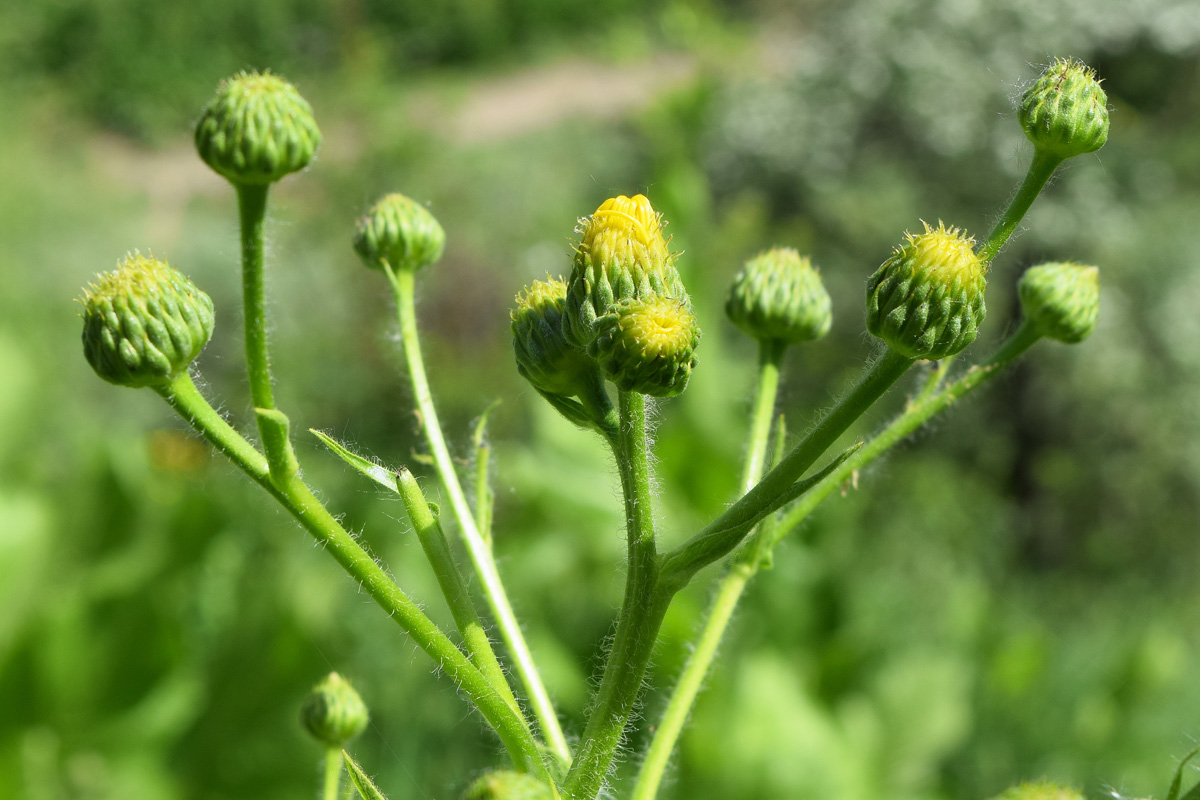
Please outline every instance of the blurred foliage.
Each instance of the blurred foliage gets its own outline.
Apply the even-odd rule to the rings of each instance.
[[[316,108],[327,142],[318,164],[274,192],[269,269],[279,399],[299,430],[318,426],[392,463],[415,463],[418,446],[382,281],[357,265],[348,243],[353,218],[380,193],[396,189],[429,202],[450,236],[446,260],[421,278],[424,343],[447,430],[467,459],[470,423],[492,400],[500,567],[570,729],[576,731],[621,588],[616,477],[599,445],[553,416],[511,369],[505,310],[524,282],[567,269],[574,221],[609,194],[645,190],[665,213],[706,334],[693,387],[659,408],[658,473],[665,538],[676,542],[731,499],[744,431],[753,348],[721,316],[724,287],[743,259],[774,243],[811,251],[835,299],[833,335],[790,356],[783,407],[795,432],[847,385],[871,349],[862,328],[862,283],[907,228],[940,218],[983,235],[1029,158],[1010,101],[1051,55],[1077,55],[1099,68],[1114,112],[1109,145],[1076,161],[1036,204],[1021,236],[997,259],[981,356],[1010,325],[1017,273],[1038,260],[1070,258],[1099,264],[1104,288],[1101,329],[1081,347],[1039,345],[1016,371],[957,409],[824,506],[751,589],[682,745],[665,797],[984,798],[1019,780],[1045,777],[1136,797],[1163,792],[1175,757],[1200,733],[1200,588],[1200,266],[1200,7],[1190,0],[745,2],[295,2],[164,4],[135,0],[16,0],[0,7],[0,261],[8,266],[0,313],[0,796],[32,799],[286,797],[314,794],[320,754],[298,728],[298,706],[314,680],[334,668],[353,679],[374,715],[354,754],[390,796],[452,797],[499,754],[496,744],[432,666],[264,496],[183,430],[155,397],[98,382],[79,355],[77,318],[67,298],[132,247],[152,248],[189,273],[218,304],[217,337],[199,362],[211,394],[243,429],[251,425],[242,386],[233,194],[191,155],[187,126],[222,74],[265,66],[295,78]],[[398,505],[354,478],[311,441],[299,441],[307,476],[436,619],[447,619]],[[501,77],[574,75],[580,58],[604,77],[569,114],[512,106],[531,123],[515,134],[463,136],[456,122]],[[700,580],[668,618],[654,686],[669,685],[708,597]],[[627,83],[659,89],[654,102],[616,114],[582,113]],[[664,54],[688,65],[674,84],[656,81]],[[897,395],[861,426],[864,432],[899,407]],[[657,688],[644,701],[647,724],[665,700]],[[626,773],[645,738],[632,737]]]

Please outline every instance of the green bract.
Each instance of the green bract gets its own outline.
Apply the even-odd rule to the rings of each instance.
[[[488,772],[474,781],[462,795],[462,800],[553,800],[555,796],[550,787],[527,774],[503,770]]]
[[[731,321],[750,336],[759,340],[781,340],[789,345],[822,337],[829,331],[832,322],[831,299],[811,261],[791,248],[776,248],[760,254],[746,263],[734,278],[725,307]]]
[[[1055,262],[1032,267],[1024,273],[1019,283],[1019,295],[1025,317],[1043,336],[1066,343],[1077,343],[1088,337],[1096,327],[1099,311],[1099,288],[1098,271],[1096,267],[1063,262]]]
[[[133,387],[165,385],[193,362],[211,338],[214,324],[213,304],[210,298],[183,275],[165,262],[133,253],[124,259],[114,271],[102,274],[86,291],[83,300],[83,341],[85,356],[98,375],[111,383]]]
[[[659,397],[673,396],[683,391],[697,362],[695,350],[699,342],[700,330],[694,316],[683,301],[661,297],[652,297],[644,299],[622,299],[597,321],[595,337],[588,351],[598,362],[602,371],[619,389]]]
[[[958,229],[947,229],[940,223],[936,230],[926,225],[923,234],[908,236],[907,240],[870,278],[867,289],[867,329],[897,352],[910,358],[936,360],[960,352],[974,340],[985,315],[985,266],[974,251],[974,240]]]
[[[662,219],[642,194],[632,197],[620,196],[605,201],[594,214],[582,221],[583,233],[575,254],[573,271],[568,282],[564,321],[564,336],[576,347],[586,349],[596,334],[596,323],[617,301],[658,297],[680,300],[690,307],[690,302],[662,233]]]
[[[1059,59],[1049,66],[1023,95],[1018,112],[1020,122],[1027,136],[1038,149],[1065,159],[1097,150],[1107,141],[1109,124],[1106,95],[1092,70],[1081,62],[1070,59]]]
[[[383,197],[358,221],[353,241],[354,249],[369,268],[382,269],[385,262],[395,271],[416,270],[435,262],[441,257],[445,244],[445,233],[435,217],[422,205],[402,194],[394,193]]]
[[[562,280],[550,279],[546,281],[536,281],[516,297],[517,304],[511,313],[511,326],[514,350],[519,373],[537,389],[557,395],[570,396],[579,394],[589,383],[594,382],[597,369],[595,362],[582,351],[571,346],[563,337],[562,324],[566,285]]]
[[[326,746],[341,748],[345,743],[361,734],[367,725],[369,717],[367,707],[351,684],[334,671],[317,684],[305,700],[301,710],[301,718],[305,728],[313,737]]]
[[[303,169],[312,161],[321,139],[310,106],[291,84],[278,76],[268,73],[243,73],[222,82],[213,98],[203,110],[195,130],[194,138],[199,155],[210,167],[234,184],[261,185],[276,182],[286,175]]]

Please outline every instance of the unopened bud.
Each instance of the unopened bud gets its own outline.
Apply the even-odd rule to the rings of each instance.
[[[1011,787],[995,797],[993,800],[1084,800],[1084,796],[1077,790],[1071,787],[1046,781],[1037,781],[1024,783]]]
[[[958,229],[945,227],[940,223],[935,230],[926,224],[923,234],[908,235],[906,242],[887,259],[869,280],[867,291],[867,329],[897,352],[910,358],[935,360],[959,353],[975,339],[985,314],[986,267],[974,251],[974,240]]]
[[[361,734],[368,722],[368,709],[351,684],[334,671],[321,681],[306,698],[301,710],[301,719],[307,731],[322,744],[331,747],[341,748],[345,743]]]
[[[776,248],[760,254],[746,263],[735,277],[726,304],[726,312],[732,322],[752,337],[761,341],[778,339],[790,345],[819,338],[828,332],[832,322],[831,299],[811,261],[792,248]]]
[[[393,193],[383,197],[358,221],[353,242],[354,249],[368,267],[381,270],[386,262],[394,271],[416,270],[435,262],[441,257],[445,244],[445,233],[435,217],[424,206],[401,194]]]
[[[567,284],[558,278],[545,281],[536,281],[517,296],[517,306],[511,313],[511,327],[518,372],[536,388],[541,391],[569,397],[580,394],[589,385],[594,383],[597,366],[593,359],[567,342],[562,334],[562,321]]]
[[[1020,122],[1027,136],[1039,150],[1065,159],[1097,150],[1106,143],[1109,126],[1107,98],[1093,70],[1081,62],[1071,59],[1059,59],[1045,69],[1023,95],[1018,112]]]
[[[289,82],[271,73],[243,73],[221,82],[214,97],[204,108],[195,130],[195,143],[200,157],[213,169],[234,184],[257,185],[270,184],[293,172],[301,170],[312,161],[321,139],[310,105]]]
[[[212,300],[182,274],[162,261],[135,253],[126,257],[115,270],[101,275],[86,290],[82,300],[84,325],[82,339],[86,358],[98,375],[111,383],[133,387],[162,386],[187,369],[208,343],[215,325]]]
[[[583,228],[568,286],[564,331],[567,340],[580,349],[586,349],[595,336],[597,320],[619,301],[659,297],[677,300],[690,304],[662,231],[661,215],[653,209],[646,197],[637,195],[632,198],[620,196],[607,200],[589,217],[581,221]]]
[[[552,800],[555,796],[550,787],[530,775],[511,771],[499,770],[484,774],[470,785],[462,796],[462,800]]]
[[[681,393],[686,387],[697,361],[695,351],[700,339],[700,330],[693,314],[683,301],[659,297],[644,299],[623,299],[616,303],[596,324],[597,333],[589,349],[607,378],[620,389],[658,397],[669,397]]]
[[[1043,336],[1066,343],[1078,343],[1088,337],[1097,325],[1099,310],[1099,281],[1097,267],[1071,263],[1057,262],[1032,267],[1025,272],[1019,281],[1020,300],[1025,317]]]

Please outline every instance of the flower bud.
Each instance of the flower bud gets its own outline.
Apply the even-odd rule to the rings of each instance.
[[[234,184],[261,185],[272,183],[307,166],[313,159],[321,138],[310,106],[289,82],[271,73],[243,73],[221,82],[214,98],[205,106],[195,130],[195,143],[200,157],[213,169]]]
[[[1083,795],[1077,790],[1070,787],[1046,781],[1023,783],[1009,788],[992,800],[1084,800]]]
[[[974,252],[974,240],[956,228],[947,229],[940,223],[935,230],[926,225],[923,233],[915,236],[908,233],[906,242],[887,259],[870,279],[867,288],[867,329],[900,354],[910,358],[936,360],[958,353],[974,340],[985,315],[986,266]]]
[[[1045,69],[1039,78],[1024,92],[1017,115],[1025,132],[1037,149],[1065,159],[1097,150],[1105,144],[1109,126],[1107,98],[1093,70],[1081,62],[1071,59],[1059,59]]]
[[[85,357],[100,377],[114,384],[133,387],[165,385],[189,366],[208,343],[215,325],[212,300],[182,274],[162,261],[135,253],[126,257],[114,271],[102,274],[86,290],[82,299],[84,326],[82,335]]]
[[[530,775],[511,771],[499,770],[487,773],[473,782],[462,795],[462,800],[552,800],[555,796],[550,787]]]
[[[401,194],[393,193],[383,197],[358,221],[353,242],[354,249],[368,267],[382,270],[385,262],[395,271],[416,270],[435,262],[441,257],[445,244],[445,233],[436,219],[424,206]]]
[[[340,748],[347,742],[362,733],[368,722],[368,711],[360,696],[350,684],[335,671],[318,683],[306,698],[301,710],[301,720],[307,731],[322,744],[329,747]]]
[[[700,339],[700,331],[694,315],[683,301],[654,296],[643,299],[621,299],[596,324],[596,335],[588,351],[598,362],[602,371],[619,389],[659,397],[675,396],[683,391],[697,362],[695,351]]]
[[[1066,343],[1078,343],[1088,337],[1096,327],[1099,311],[1099,290],[1098,269],[1093,266],[1056,262],[1032,267],[1025,272],[1019,281],[1020,300],[1025,317],[1043,336]]]
[[[617,301],[661,297],[691,304],[662,233],[662,219],[643,195],[632,197],[619,196],[605,201],[592,216],[580,221],[583,226],[582,236],[575,254],[573,270],[569,280],[564,322],[564,333],[568,341],[580,349],[586,349],[596,334],[595,324]]]
[[[759,340],[781,340],[789,345],[822,337],[828,332],[832,322],[831,299],[811,261],[792,248],[778,248],[764,252],[747,262],[735,277],[726,304],[726,313],[734,324],[752,337]]]
[[[598,367],[592,358],[567,343],[562,332],[562,320],[566,295],[566,283],[558,278],[545,281],[536,281],[516,297],[517,305],[511,313],[511,327],[518,372],[538,390],[562,396],[573,396],[581,393],[593,379]]]

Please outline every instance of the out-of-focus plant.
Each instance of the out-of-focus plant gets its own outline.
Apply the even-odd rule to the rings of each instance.
[[[257,445],[234,429],[198,390],[192,363],[213,332],[213,302],[178,271],[152,256],[132,255],[93,284],[84,296],[84,353],[99,376],[115,384],[154,389],[197,431],[285,508],[438,666],[495,732],[510,762],[467,786],[466,798],[596,798],[606,792],[647,800],[657,795],[672,752],[745,587],[767,565],[780,541],[858,470],[997,374],[1041,339],[1080,342],[1095,328],[1099,304],[1098,269],[1061,261],[1031,268],[1020,281],[1021,320],[991,357],[957,371],[955,360],[976,338],[984,321],[989,268],[1060,163],[1103,146],[1108,134],[1108,102],[1091,69],[1065,58],[1050,65],[1020,100],[1019,120],[1035,151],[1029,169],[990,233],[980,243],[961,229],[938,224],[907,235],[866,283],[867,330],[883,343],[854,386],[790,445],[783,419],[774,416],[784,351],[825,335],[831,324],[831,300],[811,262],[790,248],[770,249],[747,263],[730,290],[726,312],[759,345],[759,368],[740,497],[683,543],[668,548],[662,541],[652,471],[652,405],[684,392],[700,364],[700,326],[660,215],[643,195],[613,197],[581,221],[571,276],[535,283],[518,297],[511,324],[518,371],[568,421],[599,436],[616,462],[623,496],[627,548],[625,593],[595,695],[576,739],[568,739],[513,609],[494,558],[488,452],[478,445],[470,498],[439,423],[422,356],[414,301],[417,276],[441,257],[446,233],[426,207],[400,194],[386,195],[359,220],[352,245],[366,266],[380,272],[392,290],[417,414],[459,539],[486,607],[479,608],[443,524],[442,509],[428,501],[412,472],[362,457],[323,432],[312,432],[351,467],[401,499],[457,629],[457,642],[439,626],[313,492],[300,471],[287,415],[276,406],[264,309],[263,224],[271,185],[309,165],[321,140],[311,109],[290,84],[271,74],[242,74],[223,83],[196,125],[196,147],[205,162],[234,185],[240,206],[245,363],[258,433]],[[674,599],[707,565],[726,565],[702,630],[651,739],[638,775],[628,788],[610,782],[615,760],[629,733],[660,630]],[[305,706],[304,724],[326,750],[325,799],[338,797],[341,764],[362,798],[384,796],[342,747],[366,725],[366,706],[336,673],[320,684]],[[924,374],[902,412],[877,434],[819,462],[851,426],[915,366]]]

